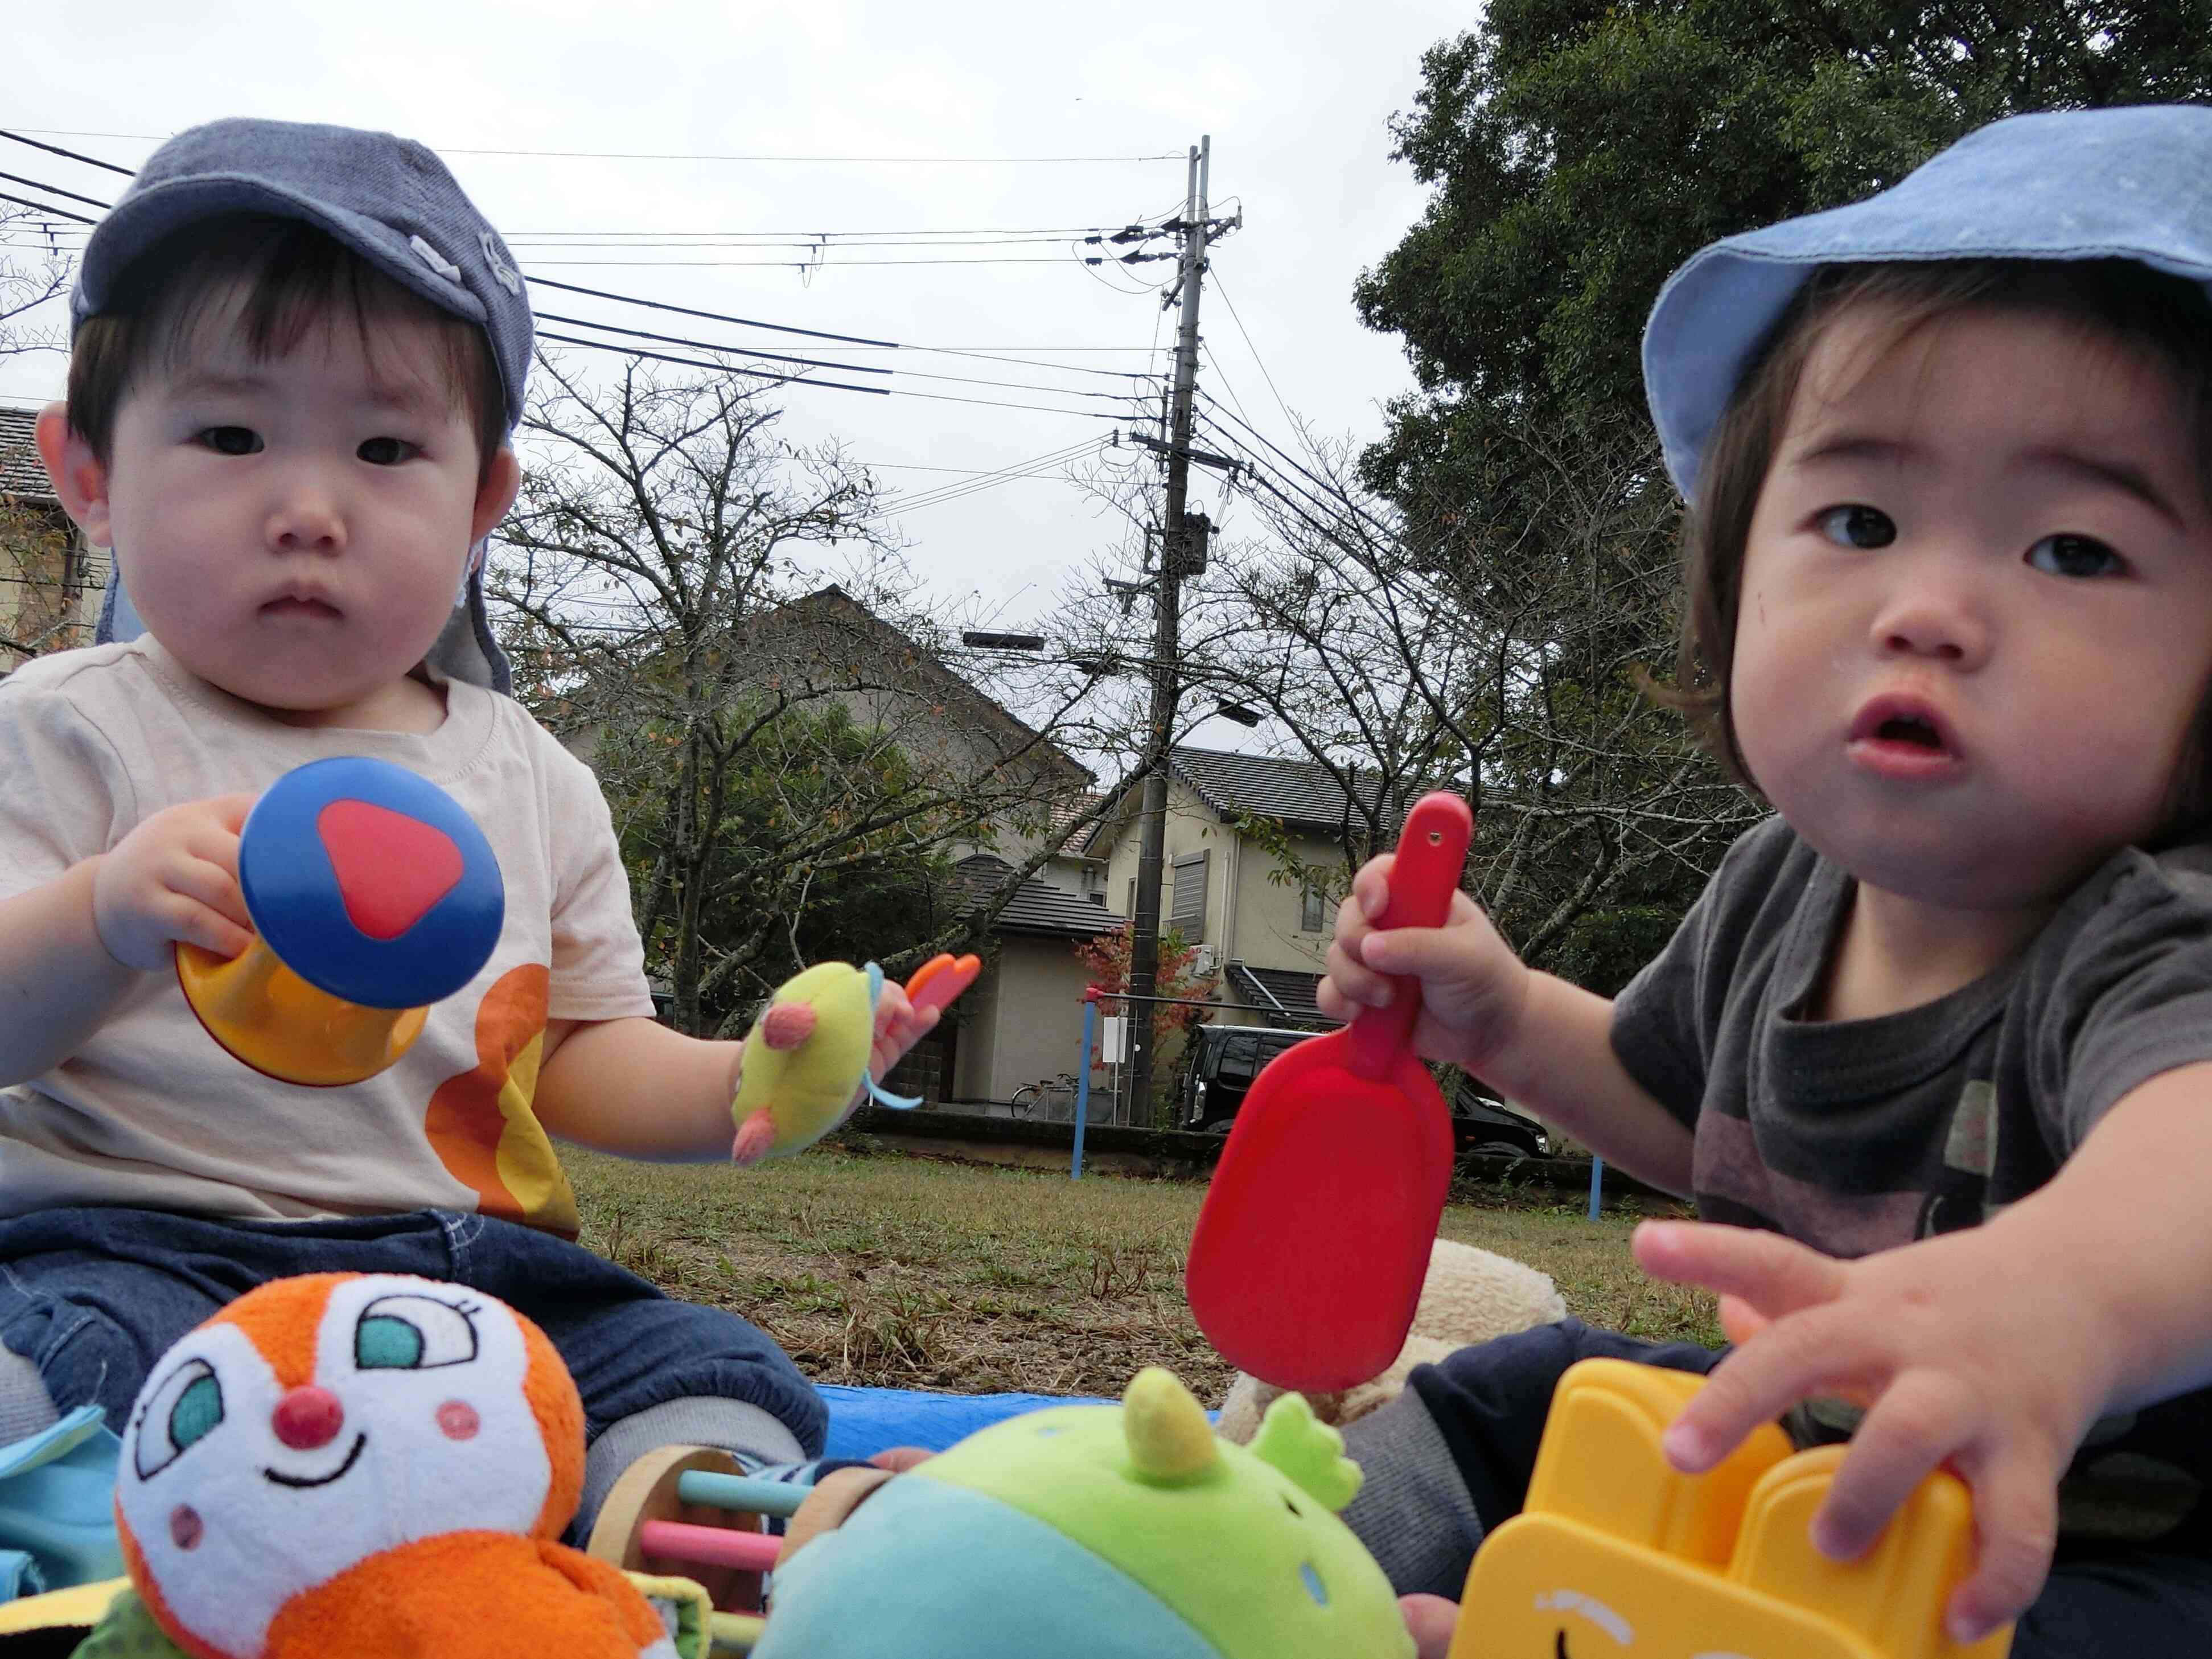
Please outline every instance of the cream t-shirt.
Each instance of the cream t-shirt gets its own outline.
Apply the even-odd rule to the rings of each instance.
[[[653,1012],[610,813],[592,775],[514,701],[462,682],[443,681],[447,717],[429,734],[291,727],[193,678],[149,637],[33,659],[0,681],[0,898],[37,886],[113,846],[150,814],[186,800],[262,789],[297,764],[332,756],[366,755],[403,765],[447,790],[481,827],[497,856],[506,890],[505,924],[495,953],[466,988],[433,1007],[419,1041],[395,1066],[358,1085],[322,1089],[276,1081],[234,1059],[200,1027],[172,973],[143,974],[97,1033],[65,1062],[33,1081],[0,1091],[0,1218],[62,1205],[124,1205],[238,1218],[290,1218],[441,1207],[479,1211],[573,1236],[578,1224],[572,1193],[532,1105],[548,1018],[593,1021]]]

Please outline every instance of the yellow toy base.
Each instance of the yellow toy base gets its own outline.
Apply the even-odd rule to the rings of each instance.
[[[1811,1547],[1809,1525],[1844,1453],[1838,1445],[1796,1454],[1778,1426],[1765,1425],[1717,1468],[1695,1478],[1674,1472],[1660,1449],[1660,1436],[1704,1382],[1694,1375],[1606,1358],[1572,1366],[1555,1394],[1523,1513],[1498,1527],[1479,1551],[1466,1584],[1451,1659],[1500,1655],[1600,1655],[1638,1659],[2004,1659],[2012,1642],[2009,1626],[1968,1647],[1952,1643],[1942,1631],[1944,1601],[1972,1565],[1971,1501],[1963,1485],[1947,1473],[1931,1475],[1917,1488],[1868,1554],[1852,1562],[1832,1562]]]
[[[0,1638],[37,1632],[89,1629],[99,1623],[117,1595],[130,1586],[128,1578],[118,1577],[21,1598],[0,1605]]]
[[[385,1070],[405,1054],[420,1035],[427,1018],[427,1008],[377,1009],[345,1001],[313,987],[288,968],[258,935],[241,955],[229,960],[193,945],[180,943],[175,948],[176,971],[187,1001],[211,1037],[241,1062],[279,1080],[313,1086],[336,1086],[356,1082]]]

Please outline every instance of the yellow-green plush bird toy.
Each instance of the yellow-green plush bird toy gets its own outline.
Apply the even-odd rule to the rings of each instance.
[[[824,963],[808,968],[779,988],[744,1040],[739,1084],[731,1108],[737,1127],[732,1158],[740,1166],[799,1152],[836,1128],[866,1097],[892,1109],[911,1109],[921,1101],[886,1094],[870,1074],[877,1012],[884,981],[877,963]],[[981,965],[972,957],[933,960],[908,985],[909,999],[940,1008],[972,981]]]

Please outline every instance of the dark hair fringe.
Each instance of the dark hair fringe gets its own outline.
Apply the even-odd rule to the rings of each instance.
[[[1848,309],[1887,312],[1888,324],[1869,345],[1877,356],[1932,325],[1969,311],[2042,312],[2077,324],[2087,334],[2149,356],[2169,374],[2196,410],[2201,479],[2212,480],[2212,302],[2199,284],[2124,258],[2083,260],[1952,260],[1824,265],[1804,284],[1754,353],[1707,445],[1680,539],[1681,604],[1674,684],[1638,677],[1647,694],[1684,714],[1694,734],[1738,783],[1759,793],[1736,739],[1730,685],[1742,573],[1751,521],[1807,363],[1828,327]],[[2212,809],[2212,687],[2206,688],[2175,778],[2168,836],[2190,829]]]
[[[432,323],[438,331],[440,380],[452,403],[467,415],[477,441],[479,483],[507,440],[506,392],[482,329],[410,291],[313,224],[272,215],[235,213],[196,221],[159,239],[125,268],[102,311],[80,324],[73,339],[66,396],[70,424],[105,465],[112,457],[115,422],[124,398],[150,365],[173,372],[210,326],[226,322],[258,361],[283,356],[295,349],[312,331],[350,323],[373,368],[379,362],[378,324],[400,317]],[[216,309],[237,295],[219,318]]]

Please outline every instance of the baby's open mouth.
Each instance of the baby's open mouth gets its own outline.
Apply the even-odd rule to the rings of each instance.
[[[1893,717],[1882,721],[1874,734],[1878,740],[1900,743],[1937,751],[1942,748],[1942,739],[1933,726],[1923,720],[1914,717]]]

